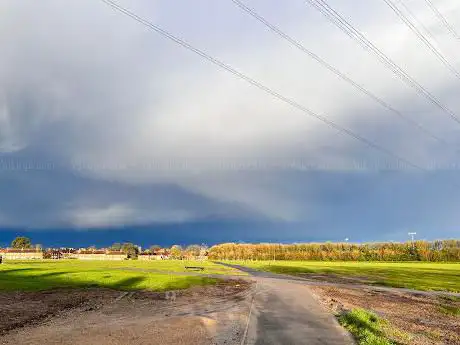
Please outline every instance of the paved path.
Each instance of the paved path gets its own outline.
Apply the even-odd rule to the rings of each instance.
[[[196,275],[227,279],[249,279],[257,282],[256,290],[248,314],[247,327],[241,345],[271,345],[277,344],[288,345],[295,344],[324,345],[342,345],[355,344],[350,335],[341,328],[333,316],[323,308],[313,296],[308,288],[309,285],[330,285],[349,288],[381,290],[396,293],[411,293],[427,295],[460,295],[456,293],[421,291],[406,289],[355,284],[323,282],[305,278],[259,271],[243,266],[220,263],[220,264],[238,269],[250,275],[248,276],[234,276],[215,274],[206,274],[194,272],[172,272],[158,271],[158,273],[183,275]],[[133,270],[157,272],[155,269],[133,269]]]
[[[257,284],[248,320],[248,327],[241,345],[299,345],[303,344],[314,345],[342,345],[355,344],[350,335],[341,328],[333,316],[323,308],[313,296],[306,286],[295,283],[287,279],[281,281],[277,275],[264,272],[260,272],[239,266],[230,265],[250,274],[256,280]]]

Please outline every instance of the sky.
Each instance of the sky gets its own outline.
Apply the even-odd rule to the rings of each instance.
[[[104,246],[116,241],[135,241],[141,245],[181,243],[343,241],[404,241],[413,230],[420,239],[458,238],[460,190],[459,164],[460,124],[452,117],[460,117],[459,78],[451,69],[460,70],[460,40],[445,27],[423,0],[405,0],[397,4],[454,67],[449,70],[382,0],[328,0],[330,5],[453,113],[449,115],[414,90],[305,1],[243,0],[246,4],[272,24],[440,140],[434,138],[342,80],[228,0],[165,1],[121,0],[117,3],[263,85],[391,153],[390,155],[364,144],[254,86],[97,0],[3,0],[0,4],[0,234],[0,245],[7,246],[16,235],[25,234],[43,245]],[[455,0],[439,0],[434,3],[450,24],[460,33],[460,3]],[[423,169],[419,169],[394,158],[394,154]]]

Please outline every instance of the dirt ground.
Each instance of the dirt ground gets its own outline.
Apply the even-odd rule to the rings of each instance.
[[[123,292],[106,289],[64,290],[55,290],[40,292],[0,293],[0,344],[28,345],[45,343],[49,345],[60,344],[75,345],[134,344],[139,345],[155,343],[169,345],[192,344],[239,344],[246,324],[250,297],[252,293],[252,284],[242,281],[227,281],[214,286],[196,287],[187,290],[163,293],[141,291],[135,292]]]
[[[390,326],[386,331],[398,344],[417,345],[432,345],[437,344],[460,345],[460,317],[445,312],[445,308],[460,307],[460,300],[451,300],[445,297],[397,291],[380,291],[369,288],[349,288],[329,286],[316,286],[310,288],[327,307],[336,313],[340,313],[355,308],[360,308],[371,310],[388,321]]]

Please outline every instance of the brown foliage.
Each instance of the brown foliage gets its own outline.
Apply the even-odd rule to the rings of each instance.
[[[211,248],[209,252],[209,258],[217,260],[310,260],[337,261],[423,261],[438,262],[443,261],[456,262],[460,262],[460,240],[441,240],[432,242],[424,241],[420,241],[401,243],[390,242],[357,244],[353,243],[317,243],[295,244],[272,244],[268,243],[252,244],[242,244],[228,243],[216,245]]]

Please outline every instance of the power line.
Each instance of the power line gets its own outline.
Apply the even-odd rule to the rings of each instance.
[[[443,15],[432,2],[431,0],[425,0],[426,3],[434,13],[436,16],[442,23],[446,28],[456,39],[460,39],[460,36],[455,29],[447,20]]]
[[[425,128],[420,124],[414,120],[406,116],[388,103],[371,92],[357,82],[353,80],[337,68],[327,62],[318,55],[308,49],[298,41],[294,39],[266,19],[252,8],[249,7],[240,0],[231,0],[234,4],[267,27],[276,34],[290,43],[295,47],[304,53],[343,80],[373,100],[393,113],[407,123],[416,127],[422,132],[432,138],[438,141],[449,145],[445,140],[440,138]]]
[[[371,42],[351,24],[336,11],[332,8],[323,0],[306,0],[306,4],[312,6],[326,17],[330,22],[336,26],[352,39],[362,46],[365,50],[374,54],[378,60],[394,73],[399,78],[405,83],[412,88],[419,94],[423,96],[433,104],[449,116],[449,117],[460,125],[460,120],[454,112],[444,105],[432,94],[420,84],[416,81],[406,72]]]
[[[397,0],[398,4],[402,6],[405,10],[419,26],[423,29],[433,42],[436,42],[438,45],[439,43],[439,42],[436,38],[431,32],[425,24],[420,20],[417,17],[411,9],[405,4],[403,0]]]
[[[385,2],[393,11],[406,25],[422,42],[444,65],[447,69],[451,72],[460,80],[460,73],[456,69],[444,56],[425,36],[404,14],[397,6],[392,0],[381,0]]]
[[[221,61],[209,55],[203,51],[195,47],[165,30],[112,1],[113,0],[100,0],[115,10],[131,18],[168,39],[191,51],[217,66],[227,71],[250,84],[280,100],[303,112],[308,115],[317,119],[340,132],[353,138],[370,147],[396,159],[418,170],[427,171],[426,169],[408,160],[377,144],[370,140],[363,137],[349,129],[345,128],[331,120],[314,112],[308,108],[260,83]]]

